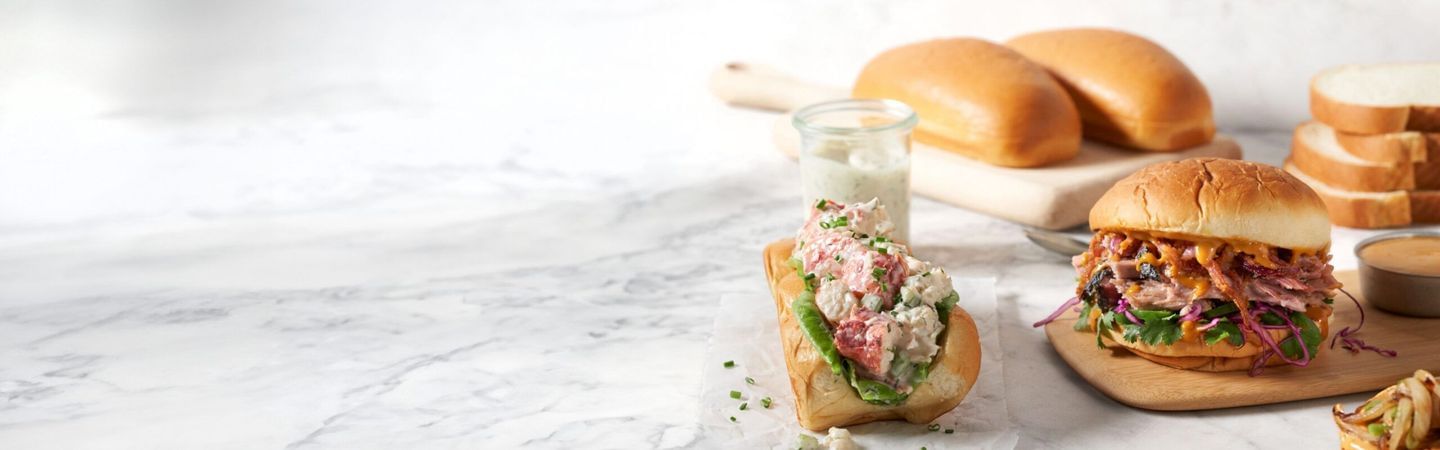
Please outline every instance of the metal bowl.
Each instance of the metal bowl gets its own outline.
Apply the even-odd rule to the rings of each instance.
[[[1354,249],[1357,259],[1362,293],[1369,302],[1383,310],[1402,315],[1417,317],[1440,317],[1440,276],[1426,276],[1392,271],[1370,265],[1360,253],[1363,248],[1380,241],[1413,237],[1440,237],[1440,232],[1410,231],[1400,231],[1373,236],[1358,243]]]

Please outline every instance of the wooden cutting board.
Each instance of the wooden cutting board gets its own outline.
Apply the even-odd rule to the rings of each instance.
[[[1056,351],[1079,375],[1104,394],[1121,403],[1138,408],[1167,411],[1202,410],[1276,403],[1380,390],[1422,368],[1434,372],[1440,369],[1440,319],[1421,319],[1390,314],[1372,306],[1363,298],[1357,297],[1365,307],[1366,321],[1358,337],[1373,345],[1398,351],[1398,357],[1388,358],[1368,351],[1352,354],[1338,345],[1331,350],[1328,336],[1316,359],[1307,367],[1275,366],[1267,368],[1260,376],[1250,378],[1245,371],[1211,373],[1175,369],[1150,362],[1106,341],[1107,349],[1097,348],[1093,332],[1077,332],[1071,328],[1078,318],[1073,311],[1045,326],[1045,332]],[[1359,323],[1359,310],[1344,296],[1336,299],[1330,326],[1330,334]],[[1352,294],[1360,291],[1356,271],[1348,271],[1335,274]]]
[[[1118,180],[1150,164],[1199,157],[1242,158],[1241,147],[1228,136],[1218,134],[1209,144],[1177,152],[1160,153],[1131,150],[1086,140],[1076,158],[1056,165],[1024,169],[992,166],[936,147],[914,143],[912,150],[912,188],[915,193],[946,203],[1028,225],[1048,229],[1063,229],[1086,223],[1089,210],[1104,192]],[[753,64],[730,63],[712,75],[711,89],[720,98],[734,104],[778,111],[789,111],[817,102],[848,97],[848,90],[813,85]],[[791,124],[791,116],[785,113],[773,126],[773,138],[778,150],[792,157],[798,156],[799,136]]]

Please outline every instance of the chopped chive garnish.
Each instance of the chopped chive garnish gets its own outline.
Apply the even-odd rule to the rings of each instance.
[[[946,434],[952,434],[954,433],[954,429],[948,429],[948,428],[944,430],[945,435]]]
[[[741,397],[741,392],[732,390],[729,393],[730,398],[735,399],[740,399]]]
[[[878,236],[875,238],[875,242],[888,242],[888,238],[887,238],[883,236]]]
[[[815,208],[818,209],[824,209],[827,204],[827,200],[823,199],[821,199],[816,203]]]
[[[806,273],[803,280],[808,281],[812,280],[816,277],[815,273]]]
[[[875,280],[880,281],[886,275],[887,271],[884,267],[877,267],[872,270],[872,276]]]
[[[843,260],[842,255],[838,254],[837,253],[834,257],[834,260],[838,262],[842,261]]]
[[[723,366],[726,368],[732,368],[735,366],[735,362],[733,361],[734,360],[724,361]]]
[[[739,410],[741,410],[743,411],[748,409],[748,403],[743,403],[739,406]]]
[[[883,247],[881,247],[877,249],[879,253],[884,254],[888,254],[888,252],[887,248]]]
[[[937,424],[931,424],[927,427],[928,431],[932,432],[939,431],[941,427]]]
[[[772,399],[769,397],[764,397],[761,399],[761,403],[764,408],[768,409],[771,407],[772,403]]]
[[[745,380],[747,384],[753,385],[755,384],[755,380],[753,378],[749,377],[745,377]]]
[[[832,281],[836,279],[834,275],[832,274],[827,274],[826,280],[828,281]]]
[[[732,423],[736,422],[737,420],[734,416],[730,416],[729,419]]]

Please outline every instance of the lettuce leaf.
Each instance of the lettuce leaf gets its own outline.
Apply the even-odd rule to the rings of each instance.
[[[848,361],[843,358],[835,345],[833,336],[827,326],[824,317],[815,304],[813,292],[802,292],[791,304],[791,309],[805,337],[831,368],[834,374],[845,378],[857,392],[861,399],[869,403],[883,405],[897,405],[902,403],[908,398],[908,394],[901,394],[884,383],[859,377]],[[928,377],[929,367],[926,365],[917,367],[921,379]]]
[[[1319,345],[1322,339],[1318,326],[1309,318],[1301,312],[1291,312],[1289,319],[1299,328],[1301,333],[1299,337],[1312,359],[1317,354]],[[1304,356],[1300,348],[1301,343],[1297,341],[1297,336],[1292,336],[1280,342],[1281,351],[1289,358],[1298,359]]]
[[[880,405],[897,405],[902,403],[908,398],[908,394],[899,393],[886,384],[876,381],[859,377],[853,368],[848,367],[848,362],[846,362],[845,374],[849,382],[863,400],[868,403]]]
[[[833,336],[827,326],[825,319],[815,303],[814,294],[810,292],[803,292],[791,302],[791,308],[799,326],[806,338],[828,364],[835,375],[842,375],[844,370],[843,359],[835,345]]]
[[[957,292],[953,291],[934,305],[940,321],[943,325],[948,326],[948,320],[951,311],[958,301],[959,297]]]

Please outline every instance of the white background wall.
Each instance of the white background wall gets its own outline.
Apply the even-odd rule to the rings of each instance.
[[[802,1],[446,1],[424,2],[258,0],[239,2],[126,1],[104,2],[0,0],[0,231],[20,232],[85,222],[167,216],[195,217],[294,210],[340,204],[378,192],[397,195],[428,189],[464,194],[497,190],[494,180],[467,179],[464,174],[420,184],[390,175],[409,166],[517,164],[572,176],[643,167],[655,155],[690,150],[712,139],[746,131],[716,121],[704,84],[709,70],[730,59],[766,62],[810,80],[845,85],[871,55],[894,45],[941,36],[968,35],[1000,40],[1024,32],[1059,26],[1114,26],[1150,36],[1180,55],[1210,88],[1222,130],[1285,129],[1306,118],[1306,81],[1315,71],[1337,63],[1440,59],[1440,1],[1094,1],[1090,2]]]

